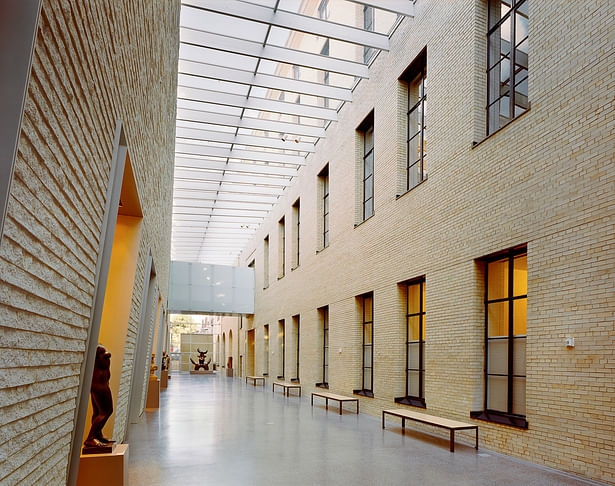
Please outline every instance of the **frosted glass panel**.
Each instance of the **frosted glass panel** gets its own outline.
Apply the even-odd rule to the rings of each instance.
[[[408,286],[408,314],[415,314],[420,312],[420,284],[416,284]]]
[[[515,300],[513,302],[513,331],[514,335],[527,335],[527,298]]]
[[[416,316],[407,318],[408,324],[408,340],[410,341],[419,340],[419,316]]]
[[[372,297],[370,296],[366,296],[363,301],[364,305],[364,322],[371,321],[372,321]]]
[[[488,340],[488,373],[493,374],[508,374],[508,340],[505,339]]]
[[[371,375],[371,369],[365,369],[364,371],[363,384],[363,389],[371,390],[372,388]]]
[[[491,300],[508,297],[508,259],[503,259],[488,264],[488,292],[487,296],[488,300]]]
[[[419,362],[419,343],[412,343],[408,345],[408,368],[415,369],[420,369]]]
[[[488,337],[503,336],[508,336],[508,315],[509,303],[505,301],[506,302],[501,302],[488,304]]]
[[[418,397],[420,392],[419,389],[419,372],[411,371],[408,374],[408,395],[411,396]]]
[[[372,325],[373,324],[369,323],[364,325],[364,344],[371,344],[372,342]]]
[[[513,341],[513,373],[516,375],[526,375],[526,338],[515,338]]]
[[[370,347],[364,347],[363,353],[364,365],[366,367],[371,367],[372,365],[372,348]]]
[[[526,415],[526,378],[513,378],[513,406],[512,413],[522,415]]]
[[[489,376],[488,379],[488,399],[487,408],[493,410],[507,412],[507,377]]]
[[[514,257],[513,270],[513,288],[514,296],[527,295],[527,254]]]

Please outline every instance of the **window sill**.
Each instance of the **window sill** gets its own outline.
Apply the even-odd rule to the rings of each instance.
[[[373,218],[375,214],[375,211],[372,215],[358,223],[356,223],[354,224],[354,228],[356,228],[362,225],[366,222]]]
[[[329,387],[328,383],[324,382],[322,383],[316,383],[315,385],[316,387],[325,389],[329,389]]]
[[[359,389],[357,390],[353,390],[353,394],[356,395],[372,398],[375,396],[371,390]]]
[[[295,266],[291,267],[291,272],[297,269],[298,267],[299,269],[299,264],[298,264]]]
[[[269,285],[266,286],[265,287],[264,285],[263,290],[267,290],[269,287]]]
[[[282,276],[278,276],[277,279],[278,281],[282,279],[282,277],[283,279],[285,275],[280,275]]]
[[[514,415],[496,411],[488,410],[482,411],[471,411],[469,416],[473,419],[482,420],[489,422],[510,426],[522,429],[528,429],[529,425],[524,416]]]
[[[396,200],[400,199],[401,198],[407,194],[413,191],[413,190],[421,185],[428,180],[426,176],[423,180],[418,183],[401,194],[397,194],[396,196]]]
[[[329,249],[329,245],[326,246],[320,249],[316,250],[316,254],[318,254],[327,249],[328,247]]]
[[[399,397],[394,399],[395,403],[399,403],[399,404],[412,406],[421,408],[426,409],[426,404],[424,398],[415,397],[407,396]]]
[[[268,377],[268,373],[262,373],[263,378],[264,377]]]
[[[507,127],[512,123],[524,116],[527,113],[531,111],[531,104],[530,104],[527,110],[521,114],[516,117],[512,119],[504,125],[492,133],[486,136],[478,142],[474,141],[472,142],[472,146],[471,148],[473,149],[480,145],[488,139],[492,137]]]
[[[279,375],[278,374],[277,379],[281,379],[283,380],[285,378],[284,375]]]
[[[300,383],[299,378],[291,378],[290,382],[295,383]]]

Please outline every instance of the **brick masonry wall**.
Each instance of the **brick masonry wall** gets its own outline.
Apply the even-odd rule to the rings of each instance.
[[[426,275],[426,412],[469,422],[470,411],[482,409],[484,353],[483,269],[476,259],[523,243],[528,246],[527,431],[477,420],[483,447],[600,481],[615,483],[614,289],[615,140],[614,131],[614,51],[609,48],[615,35],[614,6],[606,2],[530,2],[529,97],[532,109],[485,141],[486,67],[486,4],[485,0],[417,1],[415,19],[405,19],[392,36],[390,53],[381,52],[370,69],[370,80],[363,80],[354,91],[353,102],[345,104],[299,176],[243,254],[256,259],[255,344],[255,374],[263,370],[263,324],[270,324],[272,351],[278,320],[301,315],[301,380],[306,395],[322,377],[322,333],[317,308],[330,305],[330,390],[348,395],[361,384],[361,349],[360,308],[355,296],[374,291],[374,398],[361,398],[361,411],[376,415],[405,392],[405,303],[398,282]],[[405,160],[403,102],[398,77],[427,45],[427,86],[428,180],[399,198],[400,168]],[[274,233],[278,219],[291,213],[291,204],[301,197],[301,265],[263,291],[263,236]],[[375,112],[375,216],[354,228],[358,199],[356,127],[373,108]],[[317,173],[328,162],[330,177],[330,246],[318,252],[320,233]],[[574,336],[577,345],[569,350],[564,344],[565,336]],[[271,255],[278,255],[277,240],[270,240]],[[278,265],[272,257],[270,273]]]
[[[134,2],[117,0],[102,2],[73,2],[67,1],[44,1],[36,41],[14,176],[0,250],[0,467],[0,484],[65,484],[75,408],[95,284],[96,266],[116,122],[122,120],[143,211],[143,225],[120,394],[115,407],[116,435],[122,438],[125,432],[129,381],[132,365],[147,250],[151,246],[163,297],[167,295],[168,265],[169,260],[179,8],[179,2]]]

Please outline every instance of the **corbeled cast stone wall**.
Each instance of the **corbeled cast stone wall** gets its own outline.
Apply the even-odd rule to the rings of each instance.
[[[478,420],[482,447],[597,480],[615,483],[615,278],[615,184],[613,120],[615,74],[613,6],[607,2],[529,2],[529,111],[485,140],[486,70],[486,0],[433,1],[417,0],[415,19],[405,19],[391,37],[391,51],[380,53],[370,68],[370,79],[359,82],[351,102],[344,105],[299,176],[244,252],[246,266],[255,257],[256,280],[255,327],[255,374],[261,374],[264,366],[263,325],[270,325],[270,353],[274,348],[278,320],[301,314],[301,382],[306,396],[322,378],[322,330],[317,308],[329,305],[329,390],[347,395],[361,387],[361,316],[358,295],[374,292],[374,398],[361,398],[361,411],[376,415],[384,408],[396,408],[393,398],[405,395],[405,303],[400,282],[425,275],[426,289],[425,399],[428,413],[470,422],[470,411],[483,409],[484,329],[484,273],[479,258],[519,245],[527,245],[528,262],[527,367],[527,430]],[[399,198],[399,168],[404,164],[405,92],[397,78],[426,46],[427,52],[427,180]],[[277,223],[301,197],[301,264],[263,289],[263,237],[270,234],[270,255],[278,255]],[[375,216],[356,226],[355,130],[373,109],[375,118]],[[316,176],[328,162],[330,178],[330,246],[319,251],[321,207]],[[574,336],[576,347],[567,348],[563,339]],[[279,264],[271,257],[270,275]],[[459,436],[471,444],[470,433]]]
[[[96,277],[96,265],[117,121],[122,121],[143,212],[142,233],[123,368],[126,377],[130,377],[147,251],[151,247],[162,295],[166,300],[169,260],[179,8],[179,1],[138,2],[115,0],[89,2],[52,0],[43,2],[6,220],[0,253],[0,483],[10,485],[44,484],[65,485],[81,366],[85,348]],[[128,382],[123,378],[119,399],[115,406],[116,435],[122,438],[126,425]]]

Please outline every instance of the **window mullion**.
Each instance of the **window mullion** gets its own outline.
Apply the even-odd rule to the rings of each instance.
[[[513,336],[514,332],[513,306],[514,282],[514,255],[509,255],[508,288],[509,302],[508,325],[509,326],[508,333],[508,394],[507,407],[508,413],[512,413],[513,405],[513,374],[514,358],[513,354],[514,346],[514,340]]]

